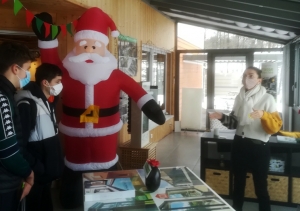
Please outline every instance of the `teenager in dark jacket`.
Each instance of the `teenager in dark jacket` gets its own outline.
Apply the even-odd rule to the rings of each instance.
[[[53,207],[51,197],[51,183],[61,176],[63,168],[63,159],[60,141],[58,134],[58,129],[55,116],[55,106],[57,97],[63,88],[61,82],[62,76],[62,72],[57,66],[50,64],[44,63],[37,68],[35,76],[36,80],[35,82],[31,82],[27,85],[15,95],[21,119],[23,133],[23,137],[28,153],[26,158],[35,174],[35,183],[30,193],[26,198],[26,210],[33,211],[52,211]]]
[[[15,93],[17,88],[21,88],[30,81],[30,73],[28,70],[33,59],[27,47],[15,43],[5,42],[0,45],[0,211],[16,211],[21,198],[27,195],[31,188],[34,182],[34,174],[28,163],[21,154],[23,145],[21,125],[18,112],[14,98]],[[22,179],[24,180],[24,184],[23,195],[21,189]]]

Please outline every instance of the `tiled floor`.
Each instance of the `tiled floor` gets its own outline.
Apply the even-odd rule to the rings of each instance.
[[[200,177],[200,141],[201,133],[191,132],[181,132],[179,133],[173,133],[169,135],[159,142],[157,146],[157,159],[161,162],[161,166],[165,167],[172,166],[186,166],[193,170]],[[53,190],[54,211],[64,211],[64,209],[60,208],[60,205],[58,201],[58,189]],[[257,211],[258,209],[257,203],[245,202],[244,207],[244,211]],[[272,205],[272,211],[300,211],[300,209],[287,207],[275,206]],[[73,211],[82,211],[83,209],[81,206],[81,208],[70,210]],[[231,200],[225,200],[228,201],[231,205]]]
[[[191,132],[183,132],[179,133],[174,133],[166,137],[158,143],[157,148],[157,158],[160,162],[162,167],[180,166],[184,166],[188,167],[196,173],[200,178],[200,139],[201,133]]]

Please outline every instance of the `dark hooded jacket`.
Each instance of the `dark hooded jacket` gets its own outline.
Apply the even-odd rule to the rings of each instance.
[[[23,140],[26,144],[25,150],[27,151],[25,158],[29,163],[35,174],[35,181],[41,184],[48,183],[56,179],[60,178],[64,166],[60,140],[58,134],[58,128],[56,122],[54,104],[56,103],[49,103],[40,86],[38,86],[35,82],[31,82],[15,95],[22,125]]]
[[[14,191],[21,188],[21,180],[26,178],[30,175],[31,171],[29,164],[28,164],[21,154],[23,153],[24,143],[22,137],[22,132],[20,120],[14,97],[16,90],[12,83],[8,79],[1,75],[0,76],[0,143],[0,161],[0,193],[4,193]]]

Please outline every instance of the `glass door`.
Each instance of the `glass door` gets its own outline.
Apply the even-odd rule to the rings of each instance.
[[[214,94],[213,103],[214,109],[227,112],[231,112],[234,102],[235,98],[239,92],[242,86],[242,77],[243,73],[246,68],[246,56],[239,56],[241,55],[233,56],[229,56],[223,55],[225,56],[215,56],[214,59]]]
[[[181,123],[181,128],[184,130],[206,131],[206,124],[207,95],[207,53],[181,53],[179,57],[179,119]]]

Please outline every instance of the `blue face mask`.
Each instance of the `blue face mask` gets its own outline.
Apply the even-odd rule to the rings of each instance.
[[[22,69],[24,68],[18,67],[20,68],[26,72],[26,77],[22,79],[21,79],[17,76],[19,78],[20,88],[22,88],[27,85],[30,81],[31,75],[29,71],[27,70]]]

